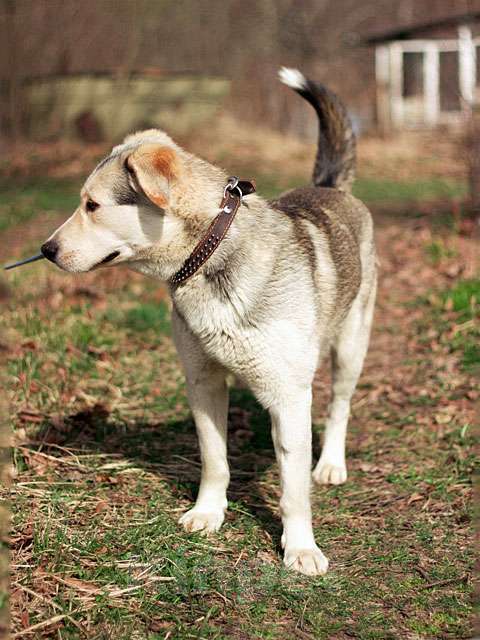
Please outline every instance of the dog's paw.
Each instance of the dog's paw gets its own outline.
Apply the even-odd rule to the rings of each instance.
[[[323,575],[327,572],[328,566],[328,560],[318,547],[316,546],[312,548],[300,549],[293,549],[286,548],[283,561],[286,567],[293,570],[309,576]]]
[[[323,462],[320,460],[315,468],[313,472],[313,479],[318,484],[329,484],[338,485],[344,483],[347,478],[347,470],[345,464],[335,465],[327,462]]]
[[[186,531],[191,532],[199,531],[207,535],[215,532],[220,529],[224,519],[224,510],[206,512],[193,508],[181,516],[178,522],[183,526]]]

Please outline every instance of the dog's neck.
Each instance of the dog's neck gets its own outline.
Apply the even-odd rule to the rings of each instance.
[[[249,181],[240,181],[236,176],[231,176],[224,188],[224,192],[218,213],[187,259],[170,280],[171,284],[179,286],[195,275],[198,271],[212,256],[219,247],[227,234],[243,201],[243,197],[249,195],[255,191],[255,184]]]
[[[165,213],[164,235],[160,244],[141,252],[138,260],[129,264],[132,269],[165,281],[169,282],[181,268],[199,243],[205,236],[207,231],[220,212],[222,202],[228,180],[224,172],[210,164],[182,150],[178,150],[179,162],[178,178],[171,186],[168,207]],[[232,240],[236,235],[235,219],[232,227],[215,251],[201,268],[210,273],[223,265],[227,254],[234,250]],[[247,206],[241,205],[236,217],[246,215]]]
[[[177,183],[173,185],[170,194],[171,229],[167,230],[168,241],[162,243],[162,247],[154,248],[142,260],[130,265],[134,270],[167,282],[174,306],[193,331],[198,334],[212,329],[212,321],[218,329],[244,320],[265,290],[265,284],[273,267],[268,263],[273,254],[265,246],[271,227],[278,223],[269,205],[255,194],[247,196],[238,211],[226,235],[215,251],[190,279],[177,285],[171,283],[172,276],[180,269],[219,212],[227,179],[224,172],[200,159],[185,153],[182,157],[182,170]]]
[[[169,286],[174,307],[195,335],[205,337],[216,331],[228,333],[245,324],[253,310],[257,307],[268,288],[268,283],[274,267],[275,255],[267,245],[269,236],[267,231],[274,223],[274,213],[264,201],[253,194],[245,199],[249,206],[242,205],[226,237],[214,254],[193,277],[179,286]]]

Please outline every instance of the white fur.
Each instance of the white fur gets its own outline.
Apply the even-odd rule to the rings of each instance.
[[[320,484],[332,484],[336,485],[344,483],[347,478],[347,472],[345,458],[345,448],[347,427],[350,411],[350,402],[363,366],[363,362],[367,351],[374,306],[376,287],[370,284],[368,289],[365,283],[353,304],[332,348],[332,399],[326,424],[322,453],[313,473],[314,480]],[[363,303],[366,295],[367,301],[364,309]]]
[[[307,81],[305,77],[299,70],[291,68],[282,67],[278,73],[280,80],[286,85],[294,89],[305,89],[307,86]]]

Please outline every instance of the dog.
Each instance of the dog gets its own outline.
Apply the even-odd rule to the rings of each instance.
[[[202,464],[201,482],[196,503],[179,521],[187,531],[215,532],[221,527],[227,507],[228,466],[227,439],[228,388],[226,380],[229,373],[247,385],[271,417],[272,437],[281,479],[280,511],[283,527],[282,543],[285,566],[308,575],[325,574],[329,562],[314,540],[310,499],[312,455],[311,409],[313,376],[327,354],[332,355],[332,393],[321,456],[312,474],[316,483],[337,485],[346,481],[345,442],[351,399],[366,356],[376,291],[376,258],[371,217],[365,205],[349,194],[355,171],[355,139],[345,108],[329,89],[304,77],[298,70],[281,69],[279,78],[313,106],[319,118],[319,142],[311,186],[294,189],[269,202],[256,195],[250,182],[227,181],[226,173],[182,149],[162,130],[148,130],[130,135],[94,168],[81,190],[81,205],[42,247],[43,255],[67,272],[85,272],[101,267],[123,264],[136,271],[166,281],[171,295],[173,336],[185,374],[188,398],[198,433]]]

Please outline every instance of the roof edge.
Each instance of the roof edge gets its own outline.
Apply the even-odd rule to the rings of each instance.
[[[475,11],[464,14],[446,17],[421,23],[407,25],[386,31],[369,35],[361,39],[361,43],[366,45],[377,44],[394,40],[408,39],[413,34],[419,31],[431,29],[438,27],[447,26],[459,25],[480,19],[480,11]]]

